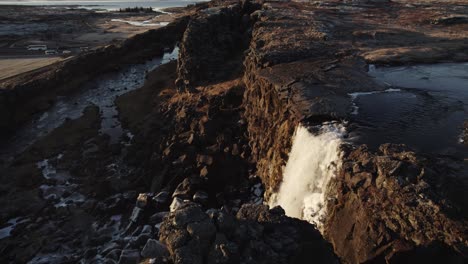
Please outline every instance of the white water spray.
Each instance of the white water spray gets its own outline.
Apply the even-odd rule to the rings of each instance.
[[[326,188],[331,178],[334,177],[341,164],[341,154],[340,147],[343,142],[343,137],[345,134],[345,129],[343,125],[335,122],[333,123],[325,123],[319,127],[319,131],[316,135],[312,134],[308,129],[300,124],[296,130],[293,141],[293,144],[286,167],[283,173],[283,181],[277,194],[273,195],[270,201],[270,207],[278,205],[282,206],[288,216],[302,219],[315,224],[320,229],[326,213]]]

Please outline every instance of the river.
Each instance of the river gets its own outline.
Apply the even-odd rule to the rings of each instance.
[[[101,75],[99,77],[84,84],[80,92],[74,95],[60,98],[56,101],[54,105],[40,116],[33,120],[16,132],[16,133],[0,151],[0,160],[7,161],[13,159],[15,155],[20,153],[42,136],[46,135],[59,126],[67,119],[75,119],[81,116],[84,109],[90,105],[95,105],[100,108],[101,118],[101,127],[100,132],[109,135],[111,143],[117,143],[124,132],[118,118],[118,112],[114,101],[117,97],[130,91],[141,87],[144,83],[146,73],[153,70],[158,66],[172,60],[176,60],[178,55],[178,48],[176,47],[170,52],[165,53],[162,57],[152,59],[143,64],[132,65],[117,72],[113,72]]]
[[[357,144],[364,143],[373,148],[383,143],[402,143],[420,152],[449,155],[466,158],[468,153],[467,147],[461,144],[461,138],[463,122],[468,119],[468,63],[442,63],[444,64],[419,65],[396,67],[380,67],[370,66],[369,73],[379,82],[388,86],[388,90],[384,92],[365,93],[354,95],[355,111],[351,122],[355,124],[352,128]]]

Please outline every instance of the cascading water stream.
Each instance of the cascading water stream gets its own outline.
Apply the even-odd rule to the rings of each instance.
[[[288,216],[302,219],[315,224],[320,229],[326,213],[326,206],[327,196],[326,189],[329,182],[335,175],[341,164],[341,152],[340,147],[344,141],[345,128],[342,124],[335,122],[329,122],[318,126],[318,132],[315,134],[311,133],[307,128],[301,125],[298,126],[294,135],[292,147],[287,164],[283,173],[283,181],[278,192],[271,197],[270,202],[271,207],[279,205],[283,208]]]

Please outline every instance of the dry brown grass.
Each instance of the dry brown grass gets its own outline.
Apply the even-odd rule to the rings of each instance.
[[[59,61],[63,60],[63,58],[57,57],[46,57],[44,58],[20,58],[4,59],[0,59],[0,80],[33,70],[52,64]]]

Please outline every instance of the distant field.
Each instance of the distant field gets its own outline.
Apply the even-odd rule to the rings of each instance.
[[[42,67],[46,66],[59,61],[64,60],[59,57],[51,57],[49,58],[25,58],[3,59],[0,58],[0,80],[10,77]]]

